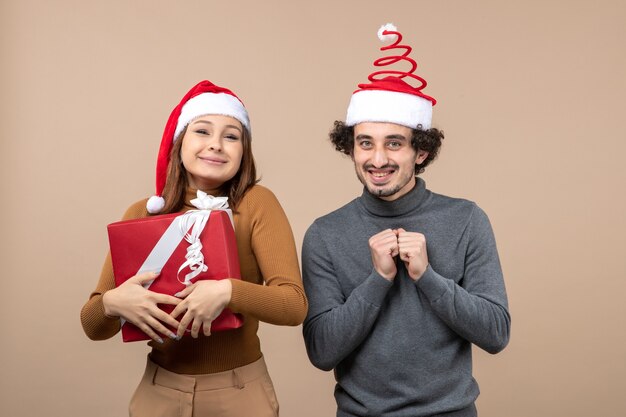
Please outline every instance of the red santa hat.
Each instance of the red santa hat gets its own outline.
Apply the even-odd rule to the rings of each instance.
[[[424,79],[414,74],[417,65],[416,61],[408,56],[412,49],[409,45],[400,45],[403,37],[393,24],[386,24],[379,29],[378,36],[381,41],[389,41],[395,39],[394,43],[380,48],[381,52],[391,49],[404,49],[404,53],[380,58],[373,62],[376,67],[391,65],[401,61],[406,61],[411,64],[411,68],[408,72],[395,70],[381,70],[368,75],[369,84],[358,84],[359,89],[353,93],[347,112],[346,125],[351,126],[364,122],[383,122],[394,123],[413,128],[430,129],[432,120],[432,109],[437,100],[421,92],[428,85]],[[405,81],[406,76],[418,81],[420,85],[415,87]],[[388,75],[382,78],[378,77],[383,75]]]
[[[181,101],[172,111],[165,127],[157,159],[156,172],[156,194],[148,199],[147,206],[148,212],[153,214],[158,213],[163,209],[165,202],[161,195],[165,185],[170,154],[174,143],[189,123],[199,117],[211,114],[230,116],[236,119],[250,132],[250,124],[248,114],[241,100],[231,90],[215,85],[209,81],[205,80],[197,84],[183,97]]]

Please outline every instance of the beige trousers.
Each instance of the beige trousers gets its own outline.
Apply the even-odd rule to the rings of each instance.
[[[177,374],[166,370],[155,364],[148,358],[145,373],[130,402],[129,415],[133,417],[244,417],[252,416],[261,417],[278,417],[279,407],[273,386],[263,358],[260,359],[250,364],[231,370],[214,374],[188,375]]]

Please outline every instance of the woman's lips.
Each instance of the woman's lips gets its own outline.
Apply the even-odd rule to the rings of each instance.
[[[199,159],[206,163],[220,165],[226,163],[227,161],[223,159],[215,157],[204,157],[200,156]]]

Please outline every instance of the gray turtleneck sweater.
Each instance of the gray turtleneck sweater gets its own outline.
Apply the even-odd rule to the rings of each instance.
[[[471,343],[493,354],[501,351],[509,341],[510,321],[506,293],[495,241],[488,218],[476,204],[466,200],[451,198],[430,192],[419,177],[416,186],[407,194],[392,202],[381,200],[367,192],[343,207],[315,221],[305,235],[302,252],[303,277],[310,308],[303,329],[308,356],[314,365],[323,370],[335,369],[337,416],[372,416],[407,417],[444,415],[464,417],[476,415],[474,402],[480,392],[472,373]],[[423,233],[426,238],[429,267],[417,283],[411,280],[402,262],[398,262],[398,272],[393,282],[387,281],[374,270],[368,243],[370,237],[387,228]]]

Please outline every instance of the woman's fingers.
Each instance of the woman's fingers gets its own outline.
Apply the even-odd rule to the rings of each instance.
[[[195,283],[193,284],[188,286],[179,292],[174,295],[182,299],[186,297],[194,290],[197,285],[197,283]]]
[[[137,275],[133,277],[126,281],[127,282],[131,282],[137,284],[143,285],[151,282],[158,277],[159,273],[159,272],[154,271],[152,272],[145,272]]]
[[[168,329],[160,322],[152,316],[148,316],[143,320],[139,322],[133,323],[141,330],[145,333],[153,340],[159,343],[164,343],[161,335],[165,335],[175,340],[176,336],[172,331]]]
[[[191,314],[187,311],[183,317],[180,321],[177,332],[177,337],[183,337],[187,328],[188,328],[193,319],[193,315]]]
[[[148,325],[145,323],[134,323],[138,328],[146,334],[153,340],[159,343],[163,343],[163,339]]]
[[[195,319],[194,317],[193,323],[191,329],[191,335],[193,338],[197,338],[199,334],[199,331],[202,326],[202,321],[200,318],[196,317]]]
[[[187,310],[187,303],[182,302],[182,303],[177,304],[176,306],[170,314],[171,317],[176,319],[177,318]],[[179,300],[182,301],[184,300]]]
[[[200,330],[202,330],[202,334],[206,336],[211,336],[211,330],[212,320],[206,319],[204,320],[197,316],[194,316],[188,312],[182,318],[178,327],[177,337],[182,337],[190,326],[190,335],[194,338],[198,338],[200,334]]]
[[[174,317],[160,309],[156,308],[158,309],[153,313],[153,317],[160,323],[163,323],[170,327],[170,328],[177,329],[180,324]],[[176,335],[172,331],[168,330],[168,336],[176,338]]]
[[[156,303],[159,304],[168,304],[176,306],[182,302],[183,300],[179,298],[170,295],[158,293],[152,293],[154,294],[153,298]]]
[[[202,326],[204,335],[206,336],[210,336],[211,334],[211,329],[212,321],[208,320],[205,320]]]
[[[211,323],[229,303],[232,293],[232,287],[229,280],[214,281],[204,281],[190,285],[182,290],[174,296],[156,293],[142,287],[142,283],[148,282],[157,276],[153,273],[144,273],[131,278],[132,282],[123,291],[125,296],[117,305],[121,306],[119,315],[136,325],[153,339],[159,341],[160,337],[157,333],[175,338],[182,338],[189,327],[193,338],[199,337],[201,333],[207,336],[211,334]],[[159,308],[159,304],[174,305],[172,312],[168,314]],[[175,330],[175,334],[171,332],[168,326]]]
[[[154,340],[162,344],[161,334],[174,339],[177,338],[176,334],[165,326],[168,325],[175,329],[180,324],[168,314],[154,306],[154,307],[146,309],[141,313],[133,315],[129,314],[126,320],[132,323]]]
[[[146,324],[152,329],[157,332],[161,335],[164,335],[172,339],[176,339],[177,335],[172,331],[165,326],[162,322],[153,317],[149,317],[146,321]]]
[[[200,334],[202,328],[202,333],[207,336],[211,334],[211,323],[220,314],[230,301],[232,294],[232,283],[227,279],[215,281],[199,281],[186,288],[176,295],[184,298],[174,309],[170,315],[175,318],[177,318],[184,313],[179,325],[177,333],[179,337],[183,336],[187,328],[191,325],[190,331],[192,337],[197,338]]]
[[[170,295],[153,292],[145,288],[145,285],[150,283],[160,275],[156,272],[147,272],[136,275],[125,282],[126,286],[123,290],[126,295],[122,303],[123,316],[138,327],[152,339],[162,344],[162,335],[172,338],[177,338],[176,334],[165,326],[168,326],[177,330],[179,323],[176,319],[159,308],[158,304],[166,304],[176,306],[183,301],[176,297]]]
[[[203,320],[197,317],[193,321],[190,331],[193,338],[197,338],[200,333],[201,328],[202,332],[205,336],[211,336],[211,328],[212,320]]]

